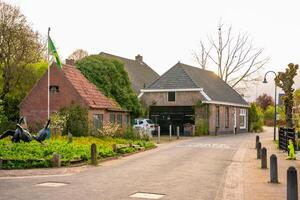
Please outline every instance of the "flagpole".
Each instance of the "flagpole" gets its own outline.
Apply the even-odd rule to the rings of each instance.
[[[48,121],[50,118],[50,67],[49,52],[49,39],[50,27],[48,27],[47,43],[47,53],[48,69],[48,85],[47,89],[48,97],[48,102],[47,102],[48,104],[47,109],[48,107],[47,113],[48,111]]]

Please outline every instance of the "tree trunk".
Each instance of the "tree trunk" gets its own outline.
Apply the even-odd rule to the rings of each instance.
[[[293,127],[292,112],[292,107],[290,106],[291,102],[287,101],[285,104],[286,112],[285,111],[286,117],[286,125],[288,128],[292,128]]]

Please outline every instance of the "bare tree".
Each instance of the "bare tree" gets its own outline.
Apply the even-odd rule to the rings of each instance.
[[[194,57],[199,64],[201,68],[205,69],[209,69],[216,70],[219,77],[234,88],[244,88],[248,84],[256,79],[254,77],[265,64],[269,61],[269,57],[263,57],[263,49],[255,49],[247,34],[243,34],[239,33],[235,37],[232,32],[232,28],[230,25],[224,32],[223,28],[223,24],[219,24],[218,29],[217,37],[215,40],[212,36],[208,37],[208,44],[206,48],[204,41],[200,41],[201,48],[199,53],[194,53]],[[211,65],[209,61],[212,63]]]
[[[15,82],[21,74],[17,73],[20,69],[24,68],[30,64],[38,62],[43,56],[45,52],[45,46],[42,41],[40,35],[32,30],[27,21],[24,15],[21,13],[19,8],[0,1],[0,68],[0,73],[2,76],[2,87],[0,93],[0,99],[4,100],[6,96],[10,91],[12,87],[14,81]]]
[[[73,59],[75,61],[79,60],[87,56],[88,56],[88,52],[82,49],[77,49],[67,58],[69,59]]]

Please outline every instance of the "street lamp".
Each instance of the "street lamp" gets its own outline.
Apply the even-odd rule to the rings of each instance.
[[[274,142],[276,139],[276,126],[277,110],[276,106],[277,96],[277,87],[275,82],[275,94],[274,101],[275,99],[274,104]],[[266,77],[268,73],[273,73],[275,76],[276,78],[277,76],[276,72],[272,71],[268,71],[267,73],[266,71],[264,78],[263,83],[267,83],[267,81]]]

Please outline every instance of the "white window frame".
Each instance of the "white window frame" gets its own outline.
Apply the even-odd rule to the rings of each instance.
[[[247,114],[246,116],[247,110],[245,109],[240,109],[240,116],[244,116],[244,126],[240,126],[240,129],[246,129],[247,125],[246,121],[247,123]]]

